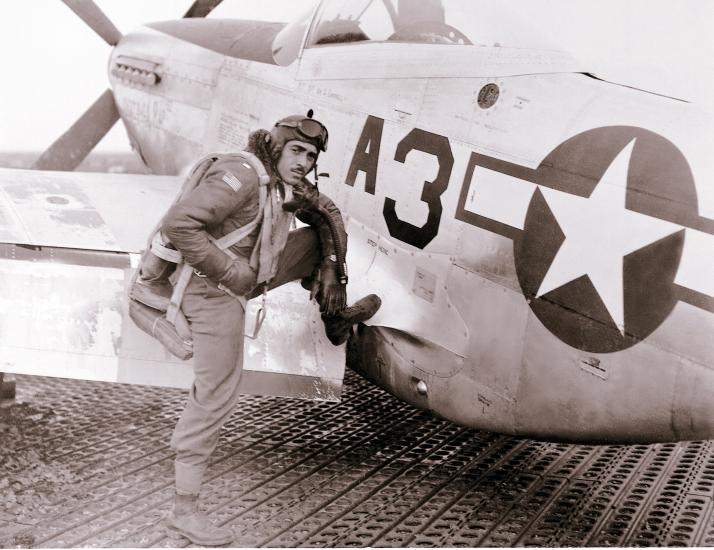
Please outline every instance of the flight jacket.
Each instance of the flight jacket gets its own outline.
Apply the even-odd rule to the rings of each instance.
[[[209,235],[217,239],[251,222],[259,214],[259,176],[248,163],[229,157],[219,157],[205,173],[198,185],[169,210],[162,221],[161,230],[164,235],[182,254],[184,261],[216,283],[221,283],[237,295],[244,295],[254,288],[257,276],[255,267],[250,267],[250,258],[260,233],[260,223],[247,237],[229,248],[237,257],[233,259],[210,241]],[[318,234],[323,258],[333,255],[335,251],[331,230],[325,219],[315,211],[297,210],[296,217],[314,228]],[[338,237],[346,248],[347,237],[339,210],[330,198],[321,193],[317,202],[332,219],[338,221]],[[269,184],[269,193],[275,193],[283,184],[273,175]],[[311,185],[306,179],[304,184]]]

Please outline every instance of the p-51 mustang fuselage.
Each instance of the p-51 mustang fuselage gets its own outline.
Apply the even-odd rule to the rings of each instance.
[[[347,348],[348,365],[396,396],[460,424],[506,433],[566,440],[653,441],[714,437],[714,158],[710,152],[714,124],[691,104],[597,80],[569,56],[558,52],[483,45],[469,31],[469,3],[447,2],[377,2],[325,2],[313,13],[290,25],[214,19],[182,20],[150,24],[122,38],[110,57],[110,77],[116,104],[136,151],[156,174],[178,174],[205,152],[242,149],[249,133],[287,114],[311,110],[330,130],[329,151],[321,156],[319,170],[331,175],[319,185],[340,207],[348,220],[351,297],[374,291],[384,299],[381,312],[352,338]],[[166,203],[141,205],[157,219]]]

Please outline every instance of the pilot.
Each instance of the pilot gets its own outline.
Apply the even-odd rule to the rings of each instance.
[[[194,543],[202,545],[222,545],[234,541],[232,530],[215,525],[198,510],[197,500],[208,461],[217,443],[220,429],[232,413],[238,398],[238,386],[242,370],[245,299],[258,295],[263,287],[272,288],[299,278],[319,303],[328,338],[335,346],[345,342],[353,325],[368,320],[382,303],[376,295],[369,295],[346,308],[346,279],[341,277],[340,262],[344,261],[347,237],[339,210],[327,196],[319,192],[305,177],[315,166],[319,153],[326,150],[328,133],[323,124],[308,116],[294,115],[279,120],[270,131],[259,129],[250,134],[246,149],[262,163],[269,178],[261,207],[259,174],[250,164],[230,157],[220,157],[207,171],[198,185],[171,208],[162,222],[161,231],[183,255],[184,261],[195,268],[184,295],[181,308],[190,325],[193,339],[193,365],[195,378],[185,407],[173,433],[171,445],[175,452],[175,501],[166,523]],[[209,237],[218,238],[255,220],[262,207],[262,220],[248,236],[231,247],[232,257],[216,247]],[[295,215],[310,226],[289,231]]]

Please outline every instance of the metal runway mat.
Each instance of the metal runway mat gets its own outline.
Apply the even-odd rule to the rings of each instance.
[[[462,428],[406,405],[348,371],[342,403],[317,403],[275,398],[244,397],[222,433],[203,487],[202,508],[218,523],[231,526],[237,534],[235,546],[380,547],[581,546],[696,546],[713,544],[714,449],[709,441],[674,444],[589,446],[539,442]],[[0,547],[184,547],[189,541],[166,532],[163,521],[172,499],[172,454],[167,445],[184,400],[183,392],[170,389],[36,377],[17,376],[17,405],[0,413]]]

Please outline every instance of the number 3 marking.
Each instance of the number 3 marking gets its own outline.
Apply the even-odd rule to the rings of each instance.
[[[454,161],[449,141],[446,137],[415,128],[398,144],[394,159],[399,162],[404,163],[409,152],[416,150],[436,156],[439,163],[439,171],[433,182],[425,181],[422,191],[421,200],[428,204],[429,210],[427,220],[423,226],[419,227],[399,219],[396,213],[396,200],[386,197],[384,202],[383,215],[391,236],[416,247],[422,249],[434,239],[438,232],[443,208],[441,201],[441,196],[447,189]]]

